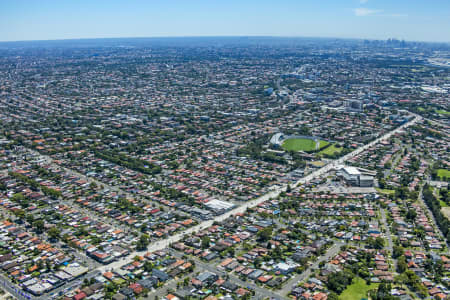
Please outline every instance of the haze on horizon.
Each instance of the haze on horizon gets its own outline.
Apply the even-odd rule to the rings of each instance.
[[[440,0],[430,1],[414,0],[390,0],[324,0],[320,1],[306,0],[289,0],[269,1],[265,0],[225,1],[199,0],[186,1],[180,0],[154,1],[132,0],[123,1],[111,0],[90,1],[86,0],[72,1],[43,0],[37,1],[14,0],[16,1],[0,1],[0,41],[45,40],[91,38],[199,36],[289,36],[379,39],[395,38],[416,41],[450,42],[450,1]]]

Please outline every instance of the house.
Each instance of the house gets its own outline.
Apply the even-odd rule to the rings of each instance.
[[[87,297],[86,293],[82,292],[79,293],[74,296],[73,295],[73,300],[81,300],[86,298]]]
[[[143,287],[138,283],[133,283],[129,285],[129,288],[133,290],[133,292],[137,295],[141,294],[143,291]]]
[[[277,277],[275,278],[274,278],[268,282],[266,284],[270,287],[276,287],[282,284],[283,280],[281,277]]]
[[[126,300],[127,298],[126,296],[120,293],[115,294],[112,298],[112,300]]]
[[[286,275],[294,271],[298,266],[298,264],[292,263],[285,263],[281,262],[275,265],[273,270],[276,272],[280,272],[282,274]]]
[[[120,293],[128,298],[132,298],[134,296],[134,292],[131,288],[127,287],[124,287],[119,290]]]
[[[226,291],[229,292],[233,292],[238,289],[238,286],[230,281],[226,281],[226,282],[222,284],[221,288]]]
[[[208,271],[205,271],[197,276],[196,279],[202,283],[202,285],[209,285],[216,281],[218,279],[218,275]]]
[[[156,287],[158,282],[158,279],[154,277],[150,277],[148,278],[139,280],[137,283],[138,283],[143,287],[150,290],[151,289],[154,287]]]
[[[158,280],[163,282],[168,280],[169,279],[169,275],[163,271],[157,269],[153,269],[152,271],[152,275],[158,279]]]
[[[165,300],[178,300],[180,299],[176,296],[172,294],[169,294],[165,296],[164,299]]]
[[[291,258],[296,262],[300,262],[307,258],[311,256],[311,254],[309,250],[307,249],[302,249],[304,250],[300,250],[294,253]]]

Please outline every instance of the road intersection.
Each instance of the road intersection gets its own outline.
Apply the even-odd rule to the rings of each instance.
[[[113,269],[119,268],[133,261],[135,256],[141,256],[149,252],[161,250],[181,240],[185,236],[205,229],[213,225],[214,222],[221,222],[232,216],[240,213],[244,213],[247,209],[254,207],[270,199],[278,197],[282,192],[286,191],[288,185],[286,184],[257,198],[243,204],[229,211],[210,220],[205,221],[180,233],[171,236],[165,239],[150,244],[147,250],[141,251],[136,251],[123,258],[108,265],[102,266],[97,269],[102,272],[102,273]],[[310,181],[327,173],[331,170],[336,168],[355,156],[381,142],[389,139],[394,135],[400,132],[404,129],[423,119],[421,117],[415,116],[412,120],[367,144],[340,158],[329,163],[323,167],[298,180],[295,184],[296,186]]]
[[[108,265],[102,265],[92,269],[89,273],[84,276],[91,277],[95,274],[101,274],[107,271],[117,269],[133,261],[136,256],[142,256],[148,252],[154,252],[168,247],[172,244],[181,240],[186,236],[205,229],[213,225],[214,222],[221,222],[232,216],[240,213],[244,213],[247,209],[254,207],[264,202],[277,197],[283,192],[287,190],[288,184],[284,184],[276,187],[267,193],[248,202],[244,203],[229,211],[210,220],[204,221],[195,226],[161,240],[152,242],[145,251],[135,251],[124,257]],[[323,167],[290,184],[296,186],[309,182],[315,178],[319,178],[327,173],[331,170],[336,169],[347,161],[377,144],[390,138],[404,129],[424,119],[418,115],[413,115],[413,119],[410,121],[367,144],[358,148],[352,152],[336,160],[331,160]],[[342,243],[336,243],[322,256],[311,266],[304,272],[292,278],[278,294],[278,298],[282,298],[287,294],[286,289],[300,281],[304,280],[319,263],[336,254]],[[11,286],[7,285],[7,280],[5,280],[5,286],[8,291],[21,299],[27,299],[25,295],[21,295],[19,290],[15,290],[13,285]],[[69,287],[74,287],[76,283],[72,282],[53,291],[52,295]],[[104,184],[69,169],[63,168],[79,176],[81,175],[87,180],[92,180],[100,184]],[[48,163],[56,163],[48,156],[42,155]],[[114,189],[120,193],[120,188]],[[34,299],[43,299],[43,296]],[[272,297],[276,295],[271,292]],[[215,273],[220,272],[215,269]]]

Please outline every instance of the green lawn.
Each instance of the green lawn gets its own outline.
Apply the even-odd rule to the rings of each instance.
[[[302,139],[298,139],[292,138],[294,139],[288,139],[284,141],[282,145],[283,149],[287,150],[288,151],[311,151],[316,149],[316,144],[314,140],[310,139],[306,139],[300,138]],[[328,142],[320,140],[319,143],[319,147],[322,148],[327,145],[328,145]]]
[[[343,148],[342,147],[338,147],[334,144],[319,152],[319,154],[333,155],[334,154],[342,152]]]
[[[359,300],[365,298],[367,298],[368,291],[372,290],[377,288],[379,284],[377,283],[373,283],[369,285],[367,285],[365,280],[361,278],[357,277],[358,278],[354,278],[352,284],[345,289],[339,297],[339,299],[344,300]]]
[[[396,193],[395,192],[394,190],[384,189],[376,188],[376,190],[380,193],[388,195],[392,195]]]
[[[438,110],[436,110],[436,113],[443,115],[447,115],[446,116],[450,115],[450,112],[442,109]]]
[[[450,171],[445,169],[438,169],[437,176],[441,178],[450,178]]]
[[[321,149],[329,144],[329,142],[323,140],[319,140],[319,148]]]

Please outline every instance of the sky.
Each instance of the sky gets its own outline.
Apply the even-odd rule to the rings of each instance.
[[[394,38],[412,41],[427,41],[450,42],[450,0],[263,0],[30,0],[0,0],[0,41],[41,40],[92,38],[135,37],[204,36],[283,36],[381,39]]]

